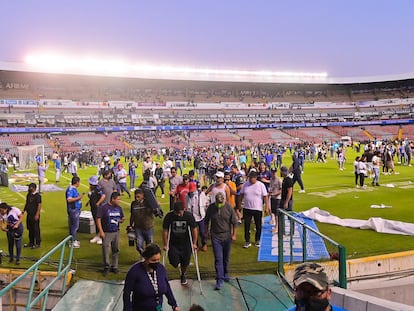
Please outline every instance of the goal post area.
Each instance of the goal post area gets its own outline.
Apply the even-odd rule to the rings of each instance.
[[[30,145],[26,146],[17,146],[19,158],[18,161],[18,169],[21,170],[29,170],[36,169],[37,167],[37,163],[40,162],[45,161],[44,145]]]

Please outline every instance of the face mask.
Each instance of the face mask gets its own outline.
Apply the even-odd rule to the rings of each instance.
[[[217,206],[218,208],[222,208],[224,205],[224,203],[217,203]]]
[[[160,263],[156,262],[154,263],[148,263],[148,267],[154,270],[156,270],[159,264]]]
[[[324,298],[325,299],[318,299],[310,297],[308,301],[308,306],[307,310],[318,311],[325,311],[328,306],[329,306],[329,302],[328,299]]]
[[[325,311],[328,306],[329,306],[329,302],[328,299],[324,298],[325,299],[320,299],[309,297],[311,298],[303,299],[299,300],[295,299],[295,303],[298,311]]]

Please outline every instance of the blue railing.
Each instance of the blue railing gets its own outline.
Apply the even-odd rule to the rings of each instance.
[[[66,289],[68,274],[71,269],[72,258],[73,254],[73,241],[72,236],[68,236],[23,273],[0,291],[0,311],[3,300],[3,296],[10,292],[15,287],[19,286],[18,284],[27,277],[31,278],[30,285],[28,289],[27,299],[24,310],[30,310],[36,306],[36,309],[45,310],[50,289],[54,286],[54,284],[63,278],[62,284],[61,295],[65,293]],[[56,277],[33,298],[33,294],[40,271],[39,270],[39,266],[45,263],[53,255],[60,251]],[[67,254],[66,245],[69,245],[69,253]]]

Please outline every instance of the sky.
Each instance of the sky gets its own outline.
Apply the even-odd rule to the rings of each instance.
[[[383,76],[414,73],[414,63],[413,59],[414,1],[410,0],[197,0],[112,0],[20,0],[1,2],[0,35],[0,62],[23,62],[28,54],[52,51],[75,57],[92,55],[103,58],[119,58],[132,62],[143,62],[155,65],[169,65],[184,67],[224,69],[305,72],[325,72],[331,77]]]

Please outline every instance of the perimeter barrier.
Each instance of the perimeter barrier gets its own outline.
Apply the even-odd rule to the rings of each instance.
[[[71,267],[73,252],[73,240],[72,236],[68,236],[34,264],[22,273],[14,269],[10,269],[7,276],[10,280],[2,280],[2,284],[8,284],[0,290],[0,311],[5,310],[46,310],[49,294],[58,290],[60,298],[64,295],[71,276]],[[40,266],[57,268],[52,271],[43,272],[39,270]],[[52,257],[56,254],[57,258]]]
[[[323,266],[331,284],[347,289],[346,260],[346,251],[345,247],[319,232],[317,228],[305,223],[301,218],[296,217],[297,214],[283,210],[278,209],[278,221],[279,225],[278,236],[278,274],[293,288],[292,284],[294,269],[298,264],[311,261],[316,262]]]

